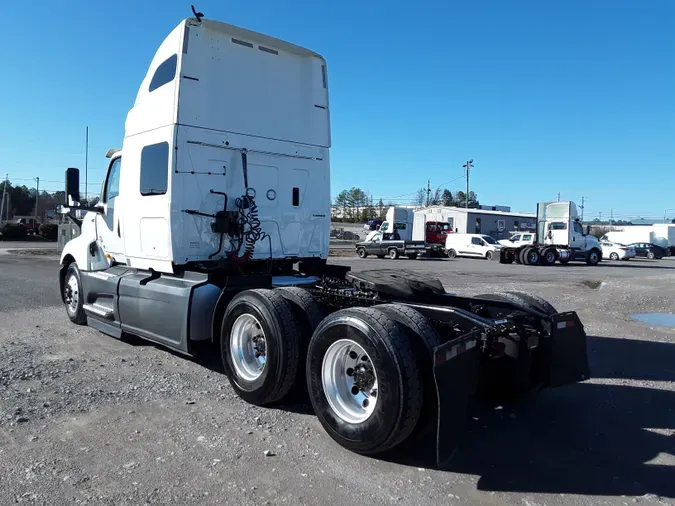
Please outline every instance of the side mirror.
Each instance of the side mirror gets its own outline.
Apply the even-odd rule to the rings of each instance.
[[[80,199],[79,186],[80,188],[79,177],[79,169],[75,168],[66,168],[65,190],[67,201],[67,205],[71,205],[77,203],[79,203]]]

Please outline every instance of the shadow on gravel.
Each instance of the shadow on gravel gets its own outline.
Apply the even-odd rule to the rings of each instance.
[[[134,346],[151,346],[184,360],[189,360],[196,364],[222,376],[222,381],[229,382],[223,368],[220,356],[220,348],[209,341],[193,342],[193,356],[187,356],[159,344],[153,343],[131,335],[125,335],[124,340],[126,343]],[[277,409],[281,411],[287,411],[300,414],[314,414],[306,389],[299,388],[290,392],[282,402],[267,407],[271,409]]]
[[[485,407],[473,409],[469,428],[446,471],[479,475],[479,490],[533,493],[611,495],[653,495],[675,498],[675,392],[642,387],[582,383],[541,392],[515,406],[506,406],[497,410]],[[588,341],[593,378],[675,381],[675,344],[612,338],[592,337]],[[432,466],[433,457],[428,447],[410,445],[402,448],[398,456],[386,459],[413,466]],[[662,460],[658,463],[649,462],[660,456]]]

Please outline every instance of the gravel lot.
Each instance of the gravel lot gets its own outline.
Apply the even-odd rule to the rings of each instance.
[[[501,290],[523,290],[546,297],[560,310],[577,310],[590,338],[591,381],[548,391],[514,406],[477,414],[448,471],[429,470],[430,457],[405,453],[390,461],[360,457],[338,447],[326,435],[302,398],[273,410],[249,406],[237,398],[207,348],[195,360],[137,340],[123,342],[70,324],[57,296],[57,260],[49,257],[5,255],[0,256],[0,478],[0,503],[55,504],[398,504],[573,505],[675,504],[675,328],[651,328],[629,318],[632,313],[675,311],[675,258],[547,268],[536,268],[470,259],[398,261],[339,257],[333,261],[352,265],[355,270],[397,267],[436,275],[449,291],[475,294]]]

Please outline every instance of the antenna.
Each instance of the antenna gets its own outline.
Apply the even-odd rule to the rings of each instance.
[[[197,12],[194,6],[195,5],[191,5],[191,8],[194,15],[197,20],[197,21],[201,22],[201,18],[205,17],[204,16],[204,14],[200,12]]]

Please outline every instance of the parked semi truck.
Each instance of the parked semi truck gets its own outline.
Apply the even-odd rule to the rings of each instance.
[[[534,243],[530,245],[504,245],[500,251],[500,263],[519,263],[527,265],[552,265],[556,263],[566,264],[571,261],[583,261],[590,265],[596,265],[602,260],[602,250],[599,240],[594,236],[584,232],[579,216],[576,204],[570,201],[556,202],[539,202],[537,208],[537,229]]]
[[[283,400],[294,389],[306,389],[319,422],[337,443],[359,454],[378,454],[408,441],[419,444],[431,433],[438,465],[444,464],[460,441],[469,397],[476,395],[512,394],[583,381],[589,378],[585,330],[575,312],[559,312],[540,297],[511,292],[470,297],[446,292],[440,281],[403,270],[352,272],[349,266],[328,264],[330,217],[329,159],[330,131],[327,66],[321,55],[291,43],[196,15],[177,25],[158,48],[127,117],[122,148],[111,150],[99,205],[90,208],[79,205],[79,169],[66,169],[67,211],[81,228],[81,234],[64,245],[58,284],[67,314],[73,323],[90,326],[118,339],[129,333],[189,355],[199,341],[211,341],[233,390],[245,401],[264,406]],[[86,211],[80,221],[75,212]]]

